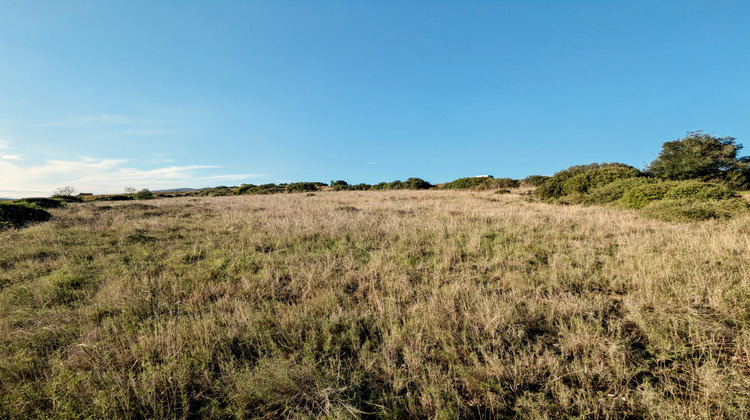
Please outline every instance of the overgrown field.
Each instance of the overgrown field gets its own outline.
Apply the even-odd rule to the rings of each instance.
[[[53,220],[23,229],[0,231],[0,417],[125,418],[367,417],[736,418],[750,418],[750,217],[676,225],[643,218],[636,211],[604,207],[560,206],[528,201],[517,194],[499,195],[487,192],[423,191],[350,192],[171,199],[142,202],[81,203],[51,210]]]

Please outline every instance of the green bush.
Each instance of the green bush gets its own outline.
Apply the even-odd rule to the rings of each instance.
[[[592,205],[601,205],[615,202],[621,199],[626,192],[637,187],[658,182],[658,181],[652,178],[640,177],[627,178],[616,180],[610,183],[599,186],[589,191],[588,195],[583,200],[583,204]]]
[[[585,194],[591,189],[607,184],[616,180],[621,179],[643,176],[641,171],[628,165],[620,163],[609,163],[599,164],[595,163],[590,165],[573,166],[557,173],[535,190],[534,194],[543,199],[557,199],[565,195],[576,193]]]
[[[313,192],[318,190],[317,184],[312,182],[300,182],[296,183],[291,183],[286,185],[286,190],[288,193],[303,192]]]
[[[663,199],[667,192],[678,185],[678,182],[668,181],[662,181],[636,186],[626,191],[618,203],[624,207],[638,209],[642,208],[651,202]]]
[[[460,178],[450,182],[443,184],[442,188],[449,189],[475,189],[482,185],[487,180],[493,178],[484,178],[466,177],[464,178]]]
[[[41,208],[46,209],[55,208],[59,208],[65,205],[65,201],[60,199],[52,198],[35,197],[31,198],[25,198],[14,201],[17,203],[22,203],[33,204]]]
[[[100,196],[95,198],[94,201],[129,201],[134,199],[133,196],[129,195],[108,195],[104,196]]]
[[[334,188],[333,189],[334,191],[347,190],[349,186],[349,185],[346,181],[342,180],[335,180],[337,181],[332,180],[329,185]]]
[[[285,186],[278,185],[271,183],[269,184],[256,185],[252,184],[243,184],[238,190],[238,194],[268,194],[281,193],[286,191]]]
[[[536,175],[532,175],[527,177],[520,181],[525,185],[526,185],[534,187],[538,187],[540,186],[549,179],[552,178],[548,176]]]
[[[68,203],[82,203],[83,201],[84,200],[79,197],[77,197],[69,195],[56,195],[52,196],[52,198],[53,199],[59,200]]]
[[[664,195],[664,199],[684,199],[707,200],[711,199],[720,200],[729,199],[739,197],[736,193],[722,186],[710,183],[694,181],[689,181],[680,184],[671,189]]]
[[[153,194],[149,189],[145,188],[141,190],[134,194],[134,199],[139,200],[147,200],[155,198]]]
[[[371,186],[371,190],[384,190],[388,189],[388,183],[384,182],[380,182]]]
[[[478,190],[501,189],[516,188],[520,185],[520,181],[509,178],[477,177],[465,177],[467,178],[462,178],[443,184],[441,188],[450,189],[469,189]]]
[[[0,227],[8,227],[19,228],[29,223],[46,221],[51,218],[51,214],[45,210],[33,204],[23,203],[0,203]]]
[[[405,181],[396,180],[389,183],[385,182],[381,182],[377,184],[369,186],[366,184],[359,184],[363,188],[368,187],[365,189],[378,190],[388,190],[417,189],[427,189],[432,187],[431,184],[419,178],[410,178]],[[346,189],[355,189],[350,186]]]
[[[368,184],[364,183],[359,183],[361,184],[352,185],[348,186],[348,189],[353,190],[362,190],[362,191],[371,189],[372,186]]]
[[[406,182],[403,184],[405,184],[405,188],[409,189],[413,189],[417,190],[422,189],[428,189],[432,187],[432,185],[428,182],[424,181],[423,179],[417,178],[411,177],[413,178],[408,178]]]
[[[748,203],[740,198],[698,200],[681,198],[683,199],[665,199],[651,202],[641,209],[641,214],[647,217],[659,220],[671,222],[681,222],[702,221],[712,219],[728,219],[748,212]]]

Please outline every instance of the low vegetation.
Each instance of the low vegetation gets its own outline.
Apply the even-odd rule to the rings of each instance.
[[[515,194],[449,190],[365,192],[356,191],[161,199],[144,202],[88,202],[52,209],[52,221],[0,233],[0,418],[242,418],[463,417],[486,418],[746,418],[750,417],[750,218],[745,214],[729,220],[676,225],[642,217],[655,204],[687,212],[683,191],[704,191],[704,187],[684,186],[672,197],[652,202],[639,211],[603,206],[553,206]]]
[[[47,221],[51,218],[51,214],[37,205],[32,203],[24,202],[0,202],[0,231],[12,228],[20,228],[30,223]]]
[[[473,177],[461,178],[441,185],[441,187],[445,189],[460,189],[483,190],[496,190],[501,189],[516,188],[520,186],[520,181],[507,178],[496,178],[489,176],[487,177]]]

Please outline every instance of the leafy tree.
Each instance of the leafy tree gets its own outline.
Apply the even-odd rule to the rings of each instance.
[[[698,131],[688,133],[685,138],[663,143],[661,154],[645,169],[655,176],[671,180],[682,180],[695,179],[705,181],[723,181],[736,188],[750,187],[750,157],[738,158],[738,153],[742,148],[741,144],[736,143],[734,137],[718,137]]]

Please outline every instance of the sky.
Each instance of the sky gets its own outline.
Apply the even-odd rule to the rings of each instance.
[[[435,184],[473,175],[520,178],[535,174],[550,175],[569,166],[597,162],[623,162],[642,169],[658,155],[662,144],[698,130],[736,138],[750,149],[750,0],[600,1],[475,0],[453,1],[326,1],[138,1],[0,0],[0,197],[50,196],[58,186],[74,186],[80,193],[123,193],[126,187],[152,189],[333,180],[372,183],[418,177]]]

